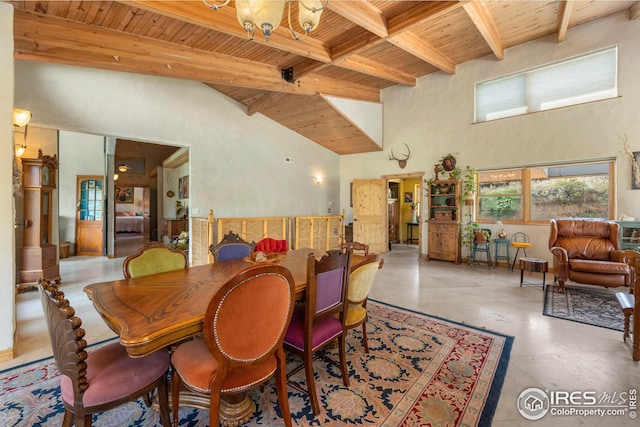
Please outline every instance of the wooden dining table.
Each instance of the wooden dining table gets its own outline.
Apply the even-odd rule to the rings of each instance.
[[[204,315],[210,301],[217,291],[236,273],[253,264],[248,260],[235,260],[198,266],[156,274],[87,285],[84,289],[95,308],[107,324],[120,337],[120,341],[131,357],[141,357],[202,332]],[[294,279],[297,295],[303,295],[306,285],[306,266],[308,255],[313,252],[318,259],[326,252],[305,248],[289,251],[278,263],[290,270]],[[352,259],[352,269],[364,260],[363,256],[353,254]]]
[[[203,320],[208,304],[217,291],[235,274],[254,263],[250,258],[203,265],[145,276],[90,284],[83,288],[104,321],[119,337],[121,343],[131,357],[141,357],[199,334],[203,331]],[[303,297],[306,286],[308,257],[312,252],[318,260],[326,252],[305,248],[291,251],[273,261],[287,268],[292,273],[298,298]],[[244,393],[221,401],[220,418],[222,424],[230,426],[244,423],[242,419],[253,412],[253,404]],[[181,404],[208,410],[208,402],[187,392],[185,400],[181,391]],[[355,268],[365,260],[364,256],[352,254],[351,269]]]

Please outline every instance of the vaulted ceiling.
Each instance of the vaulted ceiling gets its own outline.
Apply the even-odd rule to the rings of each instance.
[[[418,77],[437,72],[454,75],[457,65],[490,54],[496,61],[503,60],[507,48],[545,36],[556,35],[558,43],[571,36],[571,27],[626,10],[631,21],[640,15],[640,1],[491,1],[402,1],[330,0],[317,28],[308,36],[295,41],[289,30],[285,10],[282,24],[267,42],[260,33],[251,41],[237,22],[234,2],[216,11],[206,8],[201,0],[183,1],[134,0],[130,1],[9,1],[14,7],[15,58],[161,76],[200,81],[246,106],[248,115],[260,113],[340,155],[382,150],[380,146],[334,106],[326,97],[340,97],[379,103],[381,90],[396,85],[415,86]],[[282,79],[282,69],[293,68],[293,83]],[[297,17],[298,2],[291,2],[292,17]],[[301,32],[296,19],[292,19],[294,31]]]

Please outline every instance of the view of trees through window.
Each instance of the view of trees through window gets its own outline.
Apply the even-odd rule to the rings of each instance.
[[[538,222],[561,217],[584,217],[609,219],[612,201],[610,197],[610,162],[580,164],[478,172],[479,187],[477,220],[494,221]],[[529,209],[522,209],[525,205]]]

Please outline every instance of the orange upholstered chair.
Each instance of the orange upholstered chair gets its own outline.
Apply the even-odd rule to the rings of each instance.
[[[288,400],[283,339],[291,318],[295,301],[295,284],[289,270],[279,265],[262,263],[249,267],[235,274],[215,295],[209,304],[204,318],[203,331],[204,338],[196,339],[179,345],[172,354],[171,360],[174,374],[172,378],[172,408],[174,425],[178,426],[179,391],[182,383],[191,391],[208,395],[210,402],[209,426],[219,426],[220,395],[238,394],[262,384],[275,375],[279,405],[286,427],[292,426]]]
[[[40,279],[38,286],[45,319],[49,330],[55,363],[60,375],[60,393],[65,409],[62,426],[91,426],[92,414],[109,410],[141,397],[145,397],[154,390],[158,390],[161,418],[164,427],[170,426],[167,381],[167,375],[169,367],[169,352],[165,349],[159,350],[147,356],[139,358],[130,358],[124,347],[118,342],[113,342],[87,352],[87,343],[84,339],[85,332],[80,318],[75,316],[75,311],[55,282]]]

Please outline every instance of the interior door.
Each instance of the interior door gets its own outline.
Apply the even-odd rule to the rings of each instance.
[[[77,176],[77,195],[76,236],[75,246],[77,255],[92,256],[100,256],[103,254],[104,242],[103,222],[104,200],[104,192],[103,177],[99,176]]]
[[[357,179],[353,181],[352,199],[353,203],[353,236],[354,241],[368,244],[371,252],[386,253],[388,245],[387,208],[387,184],[385,179]]]

